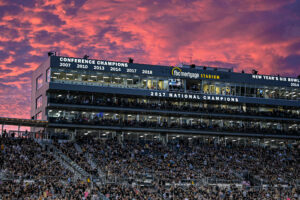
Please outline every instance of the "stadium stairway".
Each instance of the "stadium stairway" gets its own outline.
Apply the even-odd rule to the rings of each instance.
[[[79,145],[76,143],[74,143],[74,146],[77,152],[79,153],[83,153],[83,151],[80,146],[81,145]]]
[[[88,162],[91,166],[93,169],[97,169],[98,179],[99,177],[99,182],[101,182],[103,184],[107,183],[106,182],[105,177],[106,177],[105,175],[100,168],[96,160],[97,159],[94,159],[93,155],[87,152],[84,155],[86,158]]]
[[[86,151],[83,151],[79,144],[75,143],[74,142],[74,146],[78,153],[83,153],[84,156],[87,161],[91,167],[93,169],[97,169],[97,171],[98,177],[93,177],[93,180],[97,182],[100,182],[100,184],[104,184],[106,183],[105,178],[105,176],[101,169],[97,166],[99,166],[95,159],[94,159],[92,154],[90,154]]]
[[[47,149],[48,153],[50,151],[50,152],[57,161],[65,168],[72,172],[74,175],[73,179],[76,180],[80,179],[82,180],[84,178],[80,172],[76,170],[67,162],[63,159],[61,157],[58,153],[58,152],[53,149],[53,150],[51,153],[50,148],[51,142],[49,141],[44,140],[44,141],[36,139],[34,140],[44,149],[48,148]]]
[[[79,179],[83,180],[87,180],[87,178],[91,178],[91,175],[88,173],[77,164],[68,157],[59,149],[54,145],[51,142],[53,141],[39,140],[35,140],[36,142],[42,146],[42,148],[46,148],[46,144],[49,151],[53,150],[52,151],[53,156],[65,167],[74,173],[74,178],[75,180],[79,178]]]

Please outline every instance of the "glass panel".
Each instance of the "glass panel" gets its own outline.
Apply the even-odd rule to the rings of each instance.
[[[41,74],[36,80],[36,89],[37,89],[41,88],[43,84],[43,79]]]
[[[51,78],[51,69],[49,69],[51,68],[47,69],[46,74],[46,82],[50,82]]]
[[[42,96],[39,96],[36,100],[36,109],[39,109],[42,105]]]

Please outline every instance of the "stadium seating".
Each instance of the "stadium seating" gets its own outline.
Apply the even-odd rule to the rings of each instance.
[[[142,141],[122,139],[116,137],[109,139],[98,139],[88,135],[78,137],[73,141],[51,141],[51,145],[39,145],[35,140],[16,138],[1,138],[1,179],[0,192],[2,199],[37,199],[41,198],[56,199],[145,199],[149,200],[162,199],[176,200],[181,199],[189,200],[196,199],[299,199],[299,146],[287,145],[280,148],[274,148],[251,145],[236,145],[201,141],[196,138],[191,139],[176,139],[165,144],[160,141]],[[53,154],[58,150],[78,165],[93,177],[99,177],[104,180],[99,184],[93,180],[76,180],[72,171],[65,169]],[[57,148],[50,148],[53,144]],[[93,167],[91,163],[98,165]],[[92,163],[89,159],[93,159]]]

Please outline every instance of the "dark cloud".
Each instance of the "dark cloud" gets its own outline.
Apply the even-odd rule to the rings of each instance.
[[[68,37],[68,36],[62,33],[57,32],[53,33],[49,32],[45,30],[40,30],[42,31],[35,32],[34,35],[34,39],[37,43],[46,44],[52,44],[56,42],[57,41],[63,41],[69,38]]]
[[[9,52],[2,50],[0,50],[0,59],[2,60],[8,57],[9,57],[10,53],[9,55]]]
[[[290,55],[286,57],[282,60],[282,64],[283,64],[285,68],[291,69],[295,70],[295,72],[300,74],[300,55],[294,54],[292,55]]]
[[[60,18],[58,15],[48,12],[44,11],[45,12],[41,12],[37,13],[37,16],[42,19],[42,26],[52,25],[55,26],[60,26],[66,23],[62,20]]]
[[[16,38],[19,37],[19,33],[18,30],[11,28],[9,28],[5,26],[0,26],[0,29],[1,37],[3,37],[7,39],[10,39],[11,40]]]
[[[5,6],[0,6],[0,20],[3,16],[8,15],[15,15],[23,11],[23,10],[20,6],[14,5],[3,5]]]
[[[200,63],[202,64],[200,65],[209,66],[218,67],[223,68],[234,69],[240,66],[239,65],[239,64],[234,63],[230,63],[221,61],[204,61]]]
[[[67,5],[73,5],[71,6],[67,6],[66,9],[66,14],[69,15],[76,15],[76,14],[81,8],[87,0],[65,0],[64,4],[65,3]]]
[[[290,52],[288,53],[294,54],[295,52],[300,51],[300,41],[298,42],[293,43],[287,47],[287,50]]]
[[[30,8],[34,8],[36,3],[36,0],[9,0],[11,4],[12,4],[16,5]]]

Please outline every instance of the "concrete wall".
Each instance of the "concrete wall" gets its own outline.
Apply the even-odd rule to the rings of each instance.
[[[46,76],[47,76],[46,72],[49,67],[50,69],[50,57],[48,57],[46,61],[39,66],[32,74],[31,81],[31,112],[30,116],[32,119],[36,119],[36,114],[40,112],[42,112],[42,120],[47,120],[47,117],[45,111],[47,105],[47,101],[46,92],[47,91],[49,87],[49,83],[47,82],[46,81]],[[42,87],[37,90],[36,79],[41,75],[42,75],[43,83]],[[40,96],[42,96],[42,105],[40,108],[36,109],[36,99]]]

